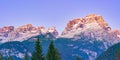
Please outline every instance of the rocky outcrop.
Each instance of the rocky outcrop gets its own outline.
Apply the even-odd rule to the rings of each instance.
[[[85,30],[83,29],[94,28],[100,28],[106,30],[111,30],[111,29],[107,23],[106,23],[102,17],[102,16],[94,14],[90,14],[90,15],[85,16],[87,17],[74,19],[68,22],[67,25],[64,30],[62,34],[63,36],[66,32],[67,30],[67,32],[70,31],[78,29]]]
[[[48,32],[52,33],[54,36],[58,36],[58,33],[55,27],[54,26],[49,28],[48,27]]]
[[[120,30],[112,30],[113,35],[115,35],[120,38]]]
[[[68,22],[67,25],[64,30],[62,34],[63,36],[67,30],[67,32],[70,31],[78,29],[85,30],[83,29],[93,28],[100,28],[106,30],[111,30],[111,29],[107,23],[106,23],[102,17],[102,16],[94,14],[90,14],[90,15],[85,16],[87,17],[74,19]],[[97,26],[98,27],[96,27],[96,26]]]
[[[112,30],[110,26],[106,23],[102,16],[94,14],[90,14],[88,15],[83,18],[77,18],[72,20],[68,22],[66,26],[61,35],[58,36],[58,33],[55,27],[51,27],[47,29],[45,27],[41,26],[36,27],[31,24],[28,24],[20,26],[16,28],[13,27],[15,26],[6,26],[2,28],[0,28],[0,41],[4,41],[2,42],[6,41],[10,40],[10,41],[14,40],[17,41],[15,40],[19,41],[26,40],[28,38],[33,37],[31,36],[36,36],[42,34],[46,36],[48,36],[52,34],[53,36],[51,37],[57,37],[57,38],[61,37],[68,38],[76,38],[81,36],[79,35],[84,35],[88,37],[89,38],[96,38],[98,40],[104,40],[102,39],[111,40],[115,40],[115,39],[119,40],[120,36],[120,31],[118,30]]]
[[[3,37],[8,37],[8,34],[13,31],[14,31],[14,27],[12,26],[6,26],[2,28],[0,28],[0,36]]]
[[[24,32],[36,30],[38,29],[31,24],[26,24],[28,25],[24,25],[17,28],[16,31],[20,32]]]
[[[4,26],[6,27],[0,28],[0,33],[8,33],[9,32],[14,31],[14,27],[12,26]]]
[[[90,15],[85,16],[87,17],[74,19],[68,22],[60,37],[69,38],[77,38],[75,37],[80,38],[80,35],[83,35],[87,37],[88,38],[94,38],[98,40],[105,40],[103,39],[108,40],[113,40],[114,43],[114,40],[120,40],[119,37],[120,37],[119,30],[112,30],[110,26],[106,23],[102,16],[94,14],[88,14]]]
[[[57,29],[56,31],[55,27],[53,27],[46,29],[46,28],[42,26],[36,27],[31,24],[25,24],[27,25],[20,26],[16,28],[15,28],[12,26],[6,26],[2,28],[0,28],[0,38],[1,42],[14,41],[22,41],[27,39],[28,38],[42,34],[44,34],[44,35],[48,33],[52,34],[55,38],[58,34]]]

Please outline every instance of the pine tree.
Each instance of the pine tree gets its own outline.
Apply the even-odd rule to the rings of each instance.
[[[28,54],[26,52],[23,59],[24,60],[30,60],[28,58]]]
[[[35,47],[35,50],[33,54],[32,55],[32,60],[43,60],[42,48],[40,44],[40,40],[38,39],[37,39]]]
[[[3,57],[1,53],[0,56],[0,60],[3,60]]]
[[[79,57],[77,57],[77,60],[83,60]]]
[[[52,41],[49,46],[48,53],[47,51],[46,58],[48,60],[61,60],[61,58],[60,54],[56,48],[54,46],[53,41]]]
[[[61,60],[61,56],[58,50],[55,48],[55,60]]]
[[[114,60],[120,60],[120,50],[119,48],[117,52],[116,52]]]
[[[12,60],[14,59],[10,56],[6,59],[8,60]]]

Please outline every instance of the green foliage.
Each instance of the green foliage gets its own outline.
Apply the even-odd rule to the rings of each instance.
[[[42,48],[40,44],[40,40],[38,39],[37,39],[35,47],[35,50],[33,54],[32,55],[32,60],[43,60]]]
[[[23,59],[24,60],[30,60],[28,58],[28,54],[26,52]]]
[[[10,56],[6,59],[8,60],[12,60],[14,59]]]
[[[3,60],[3,57],[1,53],[0,56],[0,60]]]
[[[114,60],[120,60],[120,47],[116,53],[115,52],[115,56]]]
[[[48,53],[47,51],[46,58],[48,60],[61,60],[61,58],[60,54],[56,48],[54,46],[53,41],[52,41],[49,46]]]
[[[120,43],[118,43],[110,47],[103,53],[98,57],[97,56],[96,60],[117,60],[117,59],[120,60],[120,47]],[[119,59],[118,59],[118,58],[119,58]]]
[[[79,57],[77,57],[76,60],[83,60]]]

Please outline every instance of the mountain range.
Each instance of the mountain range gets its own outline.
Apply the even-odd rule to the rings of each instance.
[[[104,52],[111,46],[115,44],[120,42],[120,31],[118,30],[113,30],[103,18],[102,16],[94,14],[90,14],[82,18],[77,18],[69,21],[64,29],[61,34],[58,33],[55,27],[51,27],[47,29],[45,27],[41,26],[36,27],[31,24],[27,24],[22,26],[20,26],[16,28],[13,26],[6,26],[2,28],[0,28],[0,50],[1,54],[5,57],[10,55],[14,57],[14,59],[18,59],[16,60],[23,58],[25,51],[29,51],[28,52],[31,57],[31,52],[35,51],[34,50],[34,43],[36,39],[36,38],[40,38],[41,40],[43,50],[44,54],[47,52],[47,48],[51,39],[54,40],[54,44],[55,46],[60,52],[62,56],[62,60],[75,60],[75,57],[78,56],[82,57],[83,60],[94,60]]]
[[[119,60],[120,59],[119,55],[120,57],[120,43],[118,43],[110,47],[103,53],[96,59],[98,60]],[[116,56],[117,55],[119,56]]]

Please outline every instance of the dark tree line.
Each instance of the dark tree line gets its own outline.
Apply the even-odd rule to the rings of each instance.
[[[56,48],[54,46],[53,41],[52,41],[49,46],[49,48],[46,56],[46,60],[61,60],[61,58],[60,54]]]
[[[42,54],[42,48],[40,42],[40,40],[38,38],[35,45],[35,50],[32,54],[31,59],[29,57],[27,51],[24,55],[24,56],[23,60],[61,60],[61,56],[57,49],[54,47],[53,41],[52,40],[49,46],[47,54],[45,55]],[[5,60],[13,60],[13,58],[11,56],[6,59]],[[4,60],[3,57],[0,53],[0,60]]]
[[[61,56],[58,50],[56,50],[58,49],[54,47],[54,42],[52,41],[50,42],[48,50],[45,56],[42,52],[42,49],[41,44],[39,39],[38,38],[35,44],[35,50],[32,54],[31,58],[29,57],[27,51],[24,55],[24,58],[21,60],[61,60]],[[13,60],[12,56],[10,56],[6,59],[5,60]],[[0,53],[0,60],[4,60],[3,57]],[[77,57],[76,60],[83,60],[79,57]]]
[[[33,54],[31,59],[34,60],[61,60],[61,56],[57,49],[54,47],[53,41],[52,40],[49,46],[47,54],[45,55],[42,54],[42,48],[40,42],[40,41],[41,40],[37,39],[34,53]]]
[[[42,52],[42,48],[40,42],[40,41],[41,40],[37,39],[35,47],[35,50],[33,54],[31,59],[34,60],[44,60],[44,58]]]

